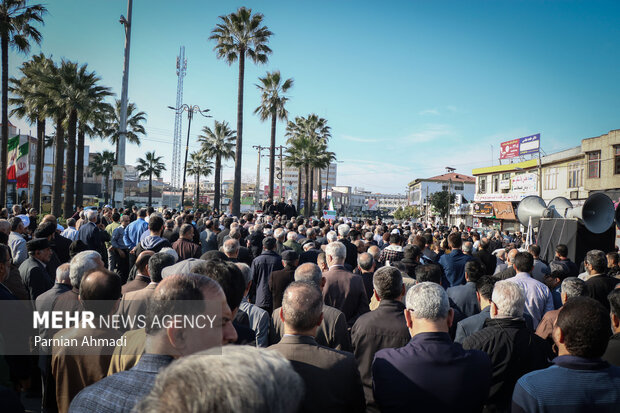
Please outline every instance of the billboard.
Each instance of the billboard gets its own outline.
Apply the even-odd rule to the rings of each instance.
[[[508,159],[529,154],[538,153],[540,149],[540,134],[537,134],[500,143],[500,159]]]

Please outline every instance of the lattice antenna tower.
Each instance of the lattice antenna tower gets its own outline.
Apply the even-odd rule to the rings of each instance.
[[[183,168],[182,163],[182,113],[178,112],[175,117],[174,134],[172,171],[171,184],[173,188],[180,188]],[[187,64],[187,60],[185,56],[185,47],[181,45],[179,56],[177,56],[176,73],[178,78],[176,102],[176,108],[180,108],[183,103],[183,79],[186,74]]]

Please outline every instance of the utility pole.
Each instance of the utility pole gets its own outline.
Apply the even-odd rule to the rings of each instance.
[[[257,150],[258,152],[257,171],[255,189],[255,205],[257,209],[260,208],[260,188],[259,190],[260,182],[260,169],[261,151],[267,149],[269,149],[269,147],[265,147],[258,145],[259,146],[254,145],[253,148]]]
[[[448,204],[447,221],[447,225],[450,226],[450,218],[451,198],[451,188],[452,180],[450,176],[449,178],[448,193]],[[449,167],[445,168],[448,174],[454,173],[455,169],[456,168]]]
[[[280,198],[284,198],[283,185],[283,177],[284,173],[283,164],[283,150],[287,148],[281,145],[275,149],[279,149],[280,153],[279,154],[280,172],[279,185],[280,189],[279,194],[280,194]]]
[[[128,79],[129,73],[130,46],[132,18],[132,8],[133,0],[128,0],[127,14],[127,18],[121,15],[120,22],[124,26],[125,32],[125,39],[124,62],[121,95],[120,119],[119,132],[118,151],[116,164],[124,169],[125,165],[126,149],[126,134],[127,112]],[[120,179],[117,185],[118,197],[122,204],[124,201],[124,179]],[[115,201],[118,199],[115,195]]]
[[[205,117],[212,117],[208,115],[209,109],[202,110],[196,105],[191,106],[191,105],[184,104],[180,107],[176,107],[168,106],[168,108],[174,110],[177,114],[186,111],[188,112],[188,126],[186,146],[185,153],[185,160],[183,170],[182,190],[181,197],[181,204],[180,209],[183,210],[184,208],[184,203],[186,180],[187,160],[188,156],[189,142],[190,137],[191,123],[193,116],[195,112],[199,113]]]
[[[182,113],[178,111],[175,115],[173,149],[173,156],[171,172],[171,187],[176,191],[181,184],[180,180],[181,168],[182,136]],[[176,107],[182,107],[183,103],[183,78],[185,77],[187,68],[187,59],[185,56],[185,47],[181,45],[179,56],[177,56],[176,67],[176,72],[178,79],[177,86]]]

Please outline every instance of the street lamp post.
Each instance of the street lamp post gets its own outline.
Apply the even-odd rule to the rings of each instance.
[[[187,110],[188,116],[188,127],[186,145],[184,166],[183,169],[182,194],[181,195],[181,205],[180,209],[183,210],[184,208],[184,202],[186,181],[186,177],[187,163],[189,144],[191,124],[192,119],[195,112],[199,113],[205,117],[212,117],[208,115],[209,109],[202,110],[196,105],[191,105],[183,104],[180,108],[176,108],[168,105],[168,108],[173,110],[177,113],[181,113]]]
[[[126,134],[127,112],[127,104],[129,67],[130,49],[132,14],[132,6],[133,0],[128,0],[127,18],[121,15],[119,22],[124,26],[125,32],[124,62],[121,93],[121,100],[118,150],[116,164],[124,168],[125,164],[126,150]],[[124,180],[120,179],[117,184],[116,192],[120,195],[121,202],[124,202]],[[114,199],[116,204],[116,193]]]

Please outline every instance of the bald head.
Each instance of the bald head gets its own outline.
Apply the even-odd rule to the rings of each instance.
[[[295,271],[294,276],[295,281],[311,282],[320,288],[322,285],[322,272],[320,268],[317,264],[311,263],[304,263],[298,267]]]
[[[92,311],[98,315],[106,315],[115,311],[117,302],[121,296],[121,279],[117,274],[105,269],[99,269],[86,274],[81,280],[79,298],[85,309]]]
[[[51,222],[57,225],[57,219],[54,215],[48,214],[49,215],[45,215],[42,221],[43,222]]]
[[[154,255],[154,251],[147,250],[142,252],[141,252],[136,260],[135,265],[140,274],[147,275],[149,274],[148,269],[148,264],[150,257]]]
[[[381,249],[377,246],[373,245],[368,248],[367,252],[372,255],[375,260],[378,260],[380,256],[381,252]]]
[[[323,299],[321,292],[314,283],[300,282],[297,281],[290,284],[285,291],[283,296],[281,316],[285,325],[285,332],[289,334],[298,334],[312,332],[311,336],[314,336],[314,331],[321,322],[322,317]]]
[[[363,253],[358,256],[358,266],[362,271],[367,272],[371,272],[373,269],[374,264],[374,260],[373,256],[369,253]]]
[[[514,260],[516,256],[519,251],[518,250],[513,248],[508,253],[508,260],[512,265],[514,262]]]
[[[56,273],[56,283],[71,285],[70,276],[70,264],[68,263],[64,263],[57,268]]]

